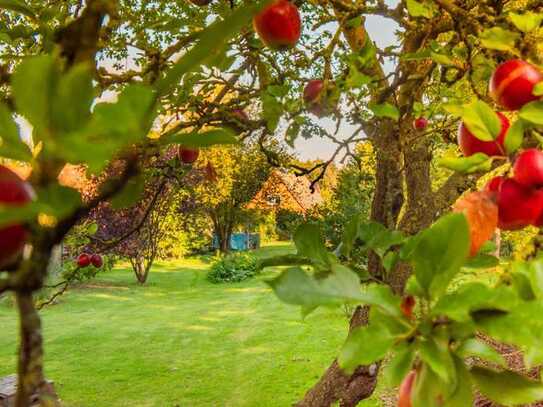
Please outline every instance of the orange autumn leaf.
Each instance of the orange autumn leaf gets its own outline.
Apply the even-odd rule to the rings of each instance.
[[[478,252],[482,245],[492,237],[498,225],[498,208],[496,204],[491,198],[487,192],[472,192],[459,199],[453,206],[453,211],[463,213],[466,217],[468,222],[471,242],[470,249],[470,256],[474,256]]]

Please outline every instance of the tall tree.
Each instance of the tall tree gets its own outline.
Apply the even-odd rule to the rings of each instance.
[[[222,252],[228,252],[230,248],[230,238],[236,227],[240,226],[250,218],[252,210],[247,208],[247,204],[252,200],[269,176],[272,168],[264,156],[260,151],[257,145],[247,145],[240,147],[216,147],[206,151],[203,158],[213,169],[214,182],[205,182],[195,186],[191,199],[195,200],[193,208],[206,214],[209,218],[213,225],[214,233],[218,240],[219,247]]]

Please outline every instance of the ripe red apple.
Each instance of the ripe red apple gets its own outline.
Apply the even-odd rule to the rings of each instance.
[[[309,81],[308,81],[304,89],[303,95],[303,99],[309,111],[318,117],[322,117],[330,113],[337,101],[333,96],[330,87],[326,90],[324,81],[319,79],[314,79]]]
[[[489,193],[491,197],[495,200],[496,199],[500,189],[501,185],[506,178],[507,177],[501,176],[497,176],[493,178],[485,185],[485,186],[483,190],[488,193]]]
[[[532,149],[528,149],[520,153],[517,157],[513,168],[514,174],[514,179],[518,182],[528,187],[539,187],[543,186],[543,152],[537,149],[533,148]]]
[[[301,19],[298,9],[294,4],[287,0],[276,0],[267,6],[253,18],[253,25],[255,30],[264,44],[273,49],[279,50],[293,47],[299,39],[301,34]]]
[[[479,139],[469,131],[466,125],[462,122],[459,127],[458,134],[458,143],[463,154],[467,157],[480,152],[490,156],[505,156],[504,140],[510,125],[509,121],[502,113],[498,112],[501,123],[501,130],[496,140],[492,141],[483,141]]]
[[[180,146],[178,151],[178,155],[181,162],[185,164],[191,164],[195,162],[198,158],[199,156],[199,150]]]
[[[486,242],[492,237],[498,225],[498,207],[495,202],[493,193],[484,191],[482,192],[472,192],[464,196],[455,203],[453,207],[453,211],[465,214],[468,223],[470,238],[470,256],[475,256],[483,245]]]
[[[413,128],[416,130],[425,130],[429,123],[428,119],[427,119],[423,117],[418,117],[420,118],[415,119],[413,123]]]
[[[85,253],[82,253],[78,256],[77,261],[77,265],[82,268],[88,267],[91,263],[91,257],[89,254]]]
[[[518,110],[526,104],[539,98],[538,96],[533,95],[533,89],[535,85],[543,80],[543,74],[534,66],[523,60],[515,59],[500,64],[492,75],[489,85],[489,91],[492,96],[500,105],[509,110]]]
[[[409,319],[413,319],[413,310],[415,306],[416,302],[415,298],[410,295],[403,297],[400,307],[403,314],[405,316]]]
[[[412,407],[411,396],[412,396],[412,392],[416,378],[417,373],[416,370],[411,370],[405,377],[400,386],[399,389],[398,407]]]
[[[34,194],[29,184],[27,183],[11,170],[4,166],[0,165],[0,204],[7,206],[23,206],[32,200]],[[24,226],[19,224],[13,224],[0,228],[0,271],[14,265],[21,255],[27,240],[27,236],[28,232]]]
[[[324,81],[319,79],[309,80],[304,89],[303,95],[303,99],[308,108],[308,110],[314,114],[319,117],[325,115],[326,111],[325,101],[326,95],[326,91],[324,88]]]
[[[101,256],[98,254],[93,254],[90,260],[94,267],[99,268],[101,268],[103,264],[103,260]]]
[[[539,190],[525,187],[513,179],[509,178],[504,180],[501,185],[497,198],[499,222],[498,227],[503,230],[516,230],[521,229],[529,225],[537,225],[541,223],[543,212],[543,190]]]

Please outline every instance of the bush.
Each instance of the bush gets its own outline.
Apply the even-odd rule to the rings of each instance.
[[[207,276],[208,280],[214,283],[239,282],[250,278],[254,276],[258,273],[257,264],[257,259],[253,254],[239,252],[238,253],[234,253],[221,258],[213,264]]]

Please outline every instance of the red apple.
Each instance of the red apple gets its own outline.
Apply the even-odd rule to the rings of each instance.
[[[482,192],[472,192],[459,199],[453,206],[453,211],[465,214],[468,223],[470,238],[470,256],[475,256],[483,245],[486,242],[492,237],[498,225],[498,207],[495,202],[493,193],[484,191]]]
[[[469,131],[466,125],[462,122],[459,127],[458,134],[458,143],[463,154],[467,157],[480,152],[490,156],[505,156],[504,140],[510,125],[509,121],[502,113],[498,112],[498,115],[501,121],[501,130],[496,140],[492,141],[483,141],[479,139]]]
[[[522,60],[514,59],[500,64],[492,75],[489,86],[490,93],[497,103],[509,110],[518,110],[526,104],[539,98],[538,96],[533,95],[533,89],[535,85],[543,80],[543,74],[534,66]]]
[[[528,187],[539,187],[543,186],[543,152],[537,149],[533,148],[521,152],[517,157],[513,168],[514,174],[514,179],[518,182]]]
[[[420,118],[415,119],[413,123],[413,128],[416,130],[425,130],[429,123],[428,119],[427,119],[423,117],[418,117]]]
[[[501,185],[506,178],[507,177],[501,176],[497,176],[493,178],[492,178],[485,186],[483,190],[488,193],[489,193],[492,198],[496,199],[500,189]]]
[[[27,183],[11,170],[4,166],[0,165],[0,205],[16,207],[23,206],[32,200],[34,194],[29,184]],[[8,268],[14,265],[22,254],[28,235],[27,229],[22,224],[11,224],[0,228],[0,270]]]
[[[273,49],[279,50],[293,47],[299,39],[301,34],[301,18],[297,7],[292,3],[286,0],[276,0],[267,6],[253,18],[253,25],[255,30],[264,44]]]
[[[543,190],[532,189],[524,186],[513,179],[505,179],[502,183],[497,198],[499,223],[498,227],[503,230],[516,230],[521,229],[529,225],[537,225],[542,221],[543,207]]]
[[[180,159],[182,163],[187,164],[191,164],[195,162],[198,158],[199,156],[199,150],[180,146],[178,152],[179,159]]]
[[[398,407],[412,407],[411,396],[412,398],[412,393],[417,374],[416,370],[411,370],[405,377],[400,386],[399,389]]]
[[[88,267],[91,263],[91,257],[89,254],[85,253],[82,253],[78,256],[77,261],[77,265],[82,268]]]
[[[336,97],[334,98],[330,88],[326,89],[324,80],[315,79],[307,82],[303,94],[303,99],[309,111],[319,117],[322,117],[330,113],[337,101]]]
[[[317,116],[322,116],[325,112],[324,96],[323,92],[325,91],[324,86],[324,81],[319,79],[309,80],[304,89],[303,95],[303,99],[308,108],[308,110]]]
[[[413,296],[409,295],[402,299],[400,306],[403,315],[410,319],[414,318],[413,317],[413,310],[415,306],[416,302],[415,298]]]
[[[98,254],[93,254],[90,260],[94,267],[99,268],[101,268],[103,264],[103,260],[101,256]]]

